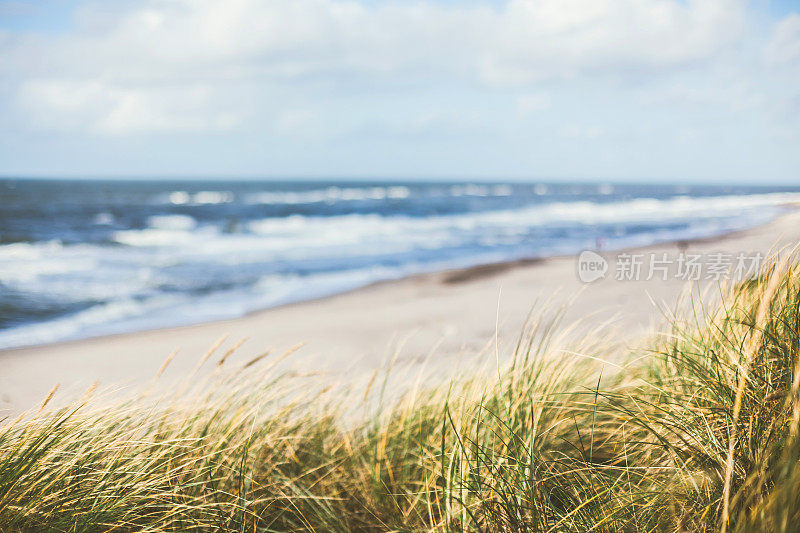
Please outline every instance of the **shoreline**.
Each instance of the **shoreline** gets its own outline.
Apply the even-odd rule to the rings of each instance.
[[[57,382],[61,384],[59,396],[77,395],[91,384],[137,386],[150,380],[168,355],[177,348],[181,349],[165,373],[167,381],[185,375],[203,353],[224,334],[230,335],[220,348],[221,353],[248,337],[230,361],[245,361],[269,349],[276,356],[300,342],[309,341],[287,368],[301,373],[310,369],[348,380],[358,375],[370,374],[397,350],[403,361],[416,361],[436,347],[437,360],[446,368],[452,356],[479,353],[496,335],[502,339],[518,334],[528,310],[538,301],[550,300],[553,307],[573,302],[564,319],[566,324],[600,313],[606,320],[615,316],[628,335],[641,330],[658,318],[651,303],[672,305],[686,284],[677,280],[622,282],[610,278],[584,285],[577,277],[575,255],[508,261],[414,275],[371,283],[348,291],[250,312],[235,318],[181,326],[136,331],[0,350],[4,372],[0,379],[0,414],[16,413],[36,405]],[[800,212],[794,209],[765,224],[716,236],[599,252],[606,255],[627,252],[675,252],[684,245],[691,250],[758,252],[766,253],[774,242],[797,243],[800,236]]]
[[[375,280],[356,287],[323,295],[252,310],[227,318],[214,318],[186,324],[168,325],[161,327],[152,327],[57,340],[40,343],[0,348],[0,360],[5,354],[23,350],[36,349],[91,342],[151,332],[179,330],[218,323],[226,323],[259,315],[263,313],[305,304],[310,304],[343,295],[355,293],[377,287],[432,277],[441,277],[441,283],[457,285],[468,282],[478,278],[495,276],[514,269],[543,263],[551,260],[577,258],[578,253],[547,256],[530,257],[478,264],[465,267],[448,268],[410,274],[394,278]],[[619,253],[643,250],[648,250],[654,247],[689,245],[717,242],[769,225],[786,216],[790,211],[768,222],[748,228],[734,230],[712,236],[660,241],[646,245],[592,250],[601,254]],[[789,205],[794,210],[800,209],[800,205]]]

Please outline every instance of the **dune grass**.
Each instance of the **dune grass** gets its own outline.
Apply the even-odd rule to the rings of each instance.
[[[397,400],[380,401],[381,383],[371,383],[368,392],[329,390],[306,378],[279,375],[270,359],[212,374],[205,382],[154,399],[151,393],[124,400],[99,401],[91,395],[68,407],[45,409],[16,421],[5,421],[0,430],[0,531],[768,531],[797,531],[800,517],[800,267],[774,261],[759,278],[723,291],[720,304],[709,306],[711,299],[699,300],[641,350],[627,350],[604,328],[583,335],[533,319],[503,368],[455,378],[439,387],[414,388]]]

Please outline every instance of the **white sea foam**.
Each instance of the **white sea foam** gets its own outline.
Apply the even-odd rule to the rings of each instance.
[[[604,230],[615,246],[636,246],[664,240],[707,236],[759,224],[777,215],[780,205],[800,202],[800,193],[774,193],[736,196],[647,198],[600,203],[585,201],[540,203],[518,208],[423,217],[405,215],[353,214],[326,217],[297,215],[252,220],[241,225],[241,231],[230,233],[186,215],[161,215],[149,217],[146,228],[115,231],[111,238],[121,246],[93,244],[64,244],[57,241],[0,245],[0,279],[5,286],[34,298],[54,298],[66,302],[100,301],[89,309],[40,324],[21,326],[0,332],[0,348],[51,341],[74,337],[234,316],[253,309],[320,296],[411,273],[515,258],[526,254],[549,255],[577,252],[584,243],[568,237],[538,241],[535,249],[523,247],[533,233],[547,235],[554,228],[619,227],[619,236]],[[344,187],[292,193],[296,195],[322,194],[321,198],[400,198],[410,193],[405,187],[349,188]],[[194,283],[208,270],[212,282],[217,268],[233,274],[246,271],[253,264],[253,282],[200,294],[190,294]],[[223,202],[226,196],[201,197],[170,194],[177,203]],[[509,192],[505,187],[482,189],[465,188],[447,193],[503,195]],[[259,198],[270,202],[309,201],[311,196]],[[630,233],[625,230],[641,222],[652,227],[646,231]],[[467,250],[458,254],[438,255],[441,250]],[[310,274],[298,275],[299,267],[312,269]],[[260,274],[265,266],[277,272]]]
[[[34,243],[16,243],[0,246],[0,280],[4,285],[36,280],[43,276],[57,276],[77,272],[91,271],[97,266],[96,257],[86,252],[94,248],[90,245],[81,245],[65,246],[57,241]]]
[[[109,225],[114,224],[115,218],[112,213],[104,212],[96,214],[93,220],[94,224],[99,225]]]
[[[158,229],[147,229],[143,230],[124,230],[115,232],[114,239],[116,242],[130,246],[164,247],[171,246],[178,246],[195,240],[195,236],[190,231],[180,230]]]
[[[191,194],[185,191],[173,191],[164,197],[160,196],[156,203],[170,203],[174,205],[196,205],[219,204],[232,202],[236,196],[230,191],[201,191]]]
[[[162,215],[152,216],[148,218],[148,225],[152,228],[172,230],[189,230],[194,228],[197,226],[197,222],[192,216],[176,214],[174,215]]]
[[[327,217],[296,215],[266,218],[245,223],[245,233],[227,234],[214,227],[195,227],[192,219],[179,216],[161,217],[147,229],[118,231],[114,237],[117,242],[131,246],[171,248],[176,255],[196,257],[228,255],[219,260],[229,262],[266,259],[313,257],[321,255],[343,255],[397,252],[414,248],[434,249],[475,239],[479,233],[483,239],[500,239],[526,235],[534,228],[567,224],[587,225],[667,222],[681,220],[702,220],[741,214],[751,218],[742,222],[751,224],[774,215],[771,211],[760,217],[758,211],[800,201],[800,194],[775,193],[760,195],[697,198],[680,197],[664,200],[641,198],[628,201],[601,203],[585,201],[549,203],[520,208],[430,217],[413,217],[405,215],[351,214]]]
[[[449,188],[450,195],[458,197],[459,196],[474,196],[478,197],[499,196],[507,196],[512,195],[513,189],[510,185],[489,185],[468,184],[464,185],[454,185]]]
[[[775,193],[761,195],[699,198],[679,197],[667,200],[649,199],[637,199],[621,202],[595,203],[587,201],[551,203],[520,208],[432,217],[413,217],[402,215],[385,217],[375,214],[355,214],[331,217],[293,215],[285,218],[269,218],[248,223],[248,228],[255,233],[268,237],[289,236],[295,238],[305,236],[324,236],[327,242],[353,242],[365,238],[383,238],[399,235],[412,240],[425,236],[435,236],[439,231],[456,230],[466,231],[493,228],[507,234],[526,232],[532,227],[563,223],[596,224],[607,223],[652,222],[686,219],[717,218],[759,208],[769,208],[800,201],[800,194]]]
[[[298,204],[333,203],[340,201],[354,201],[391,199],[395,200],[408,198],[410,194],[410,188],[403,186],[375,187],[364,188],[331,186],[323,189],[316,189],[305,191],[264,191],[245,194],[244,203],[258,205],[281,204],[294,205]]]
[[[125,331],[130,325],[123,322],[134,317],[150,316],[160,309],[169,307],[177,308],[182,302],[185,306],[188,302],[187,296],[171,295],[155,297],[145,301],[139,301],[129,298],[118,299],[104,304],[97,305],[83,311],[42,323],[29,324],[6,330],[0,332],[0,348],[6,348],[60,341],[80,336],[104,334]],[[158,325],[157,321],[146,321],[144,327],[154,327]]]

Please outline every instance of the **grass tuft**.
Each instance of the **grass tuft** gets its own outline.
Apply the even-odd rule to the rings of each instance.
[[[310,377],[280,375],[265,354],[236,369],[223,365],[234,349],[226,351],[208,381],[154,399],[152,392],[124,400],[98,402],[92,388],[79,403],[59,408],[50,407],[51,392],[39,411],[0,426],[0,531],[631,531],[796,531],[800,514],[800,267],[775,260],[759,278],[724,290],[719,305],[702,298],[643,350],[627,350],[607,328],[587,333],[532,319],[503,370],[460,376],[439,387],[415,388],[393,402],[375,402],[375,375],[363,393],[328,390]],[[363,402],[365,415],[354,416],[353,403]],[[201,364],[223,343],[221,338]]]

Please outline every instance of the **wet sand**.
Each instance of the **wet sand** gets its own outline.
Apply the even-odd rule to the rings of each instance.
[[[587,284],[578,279],[576,257],[563,257],[498,264],[418,276],[378,284],[331,297],[257,312],[240,318],[183,327],[137,332],[0,352],[0,417],[37,407],[56,383],[60,385],[57,398],[63,400],[78,395],[97,380],[102,387],[134,388],[150,382],[171,351],[179,350],[160,379],[166,383],[186,377],[201,357],[220,337],[227,335],[216,357],[242,341],[226,365],[240,364],[268,351],[273,358],[301,342],[306,344],[283,363],[290,371],[323,373],[340,382],[369,376],[396,352],[399,362],[410,365],[427,357],[446,372],[460,356],[478,354],[497,337],[506,350],[519,333],[529,312],[552,312],[557,307],[571,302],[564,318],[566,323],[582,318],[587,324],[611,322],[633,340],[663,319],[663,308],[671,308],[688,283],[671,275],[665,282],[658,276],[637,281],[617,280],[613,260],[619,252],[602,253],[612,260],[606,278]],[[673,261],[681,248],[697,254],[766,254],[774,247],[800,243],[800,212],[793,211],[766,225],[714,239],[649,246],[630,252],[645,255],[666,253]],[[701,288],[716,281],[703,279],[698,283]],[[642,278],[648,277],[648,264],[642,266]]]

